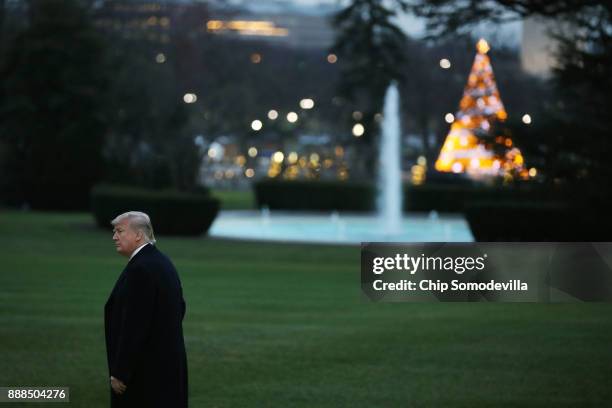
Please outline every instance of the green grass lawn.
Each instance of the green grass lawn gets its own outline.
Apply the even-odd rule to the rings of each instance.
[[[173,258],[182,279],[188,309],[184,325],[189,367],[190,407],[363,407],[610,406],[612,399],[612,306],[604,304],[544,304],[368,303],[360,294],[359,249],[350,247],[272,244],[160,237],[158,247]],[[103,305],[126,260],[115,254],[110,232],[95,229],[91,216],[10,212],[0,212],[0,386],[70,386],[72,407],[107,407],[109,400],[103,324]]]
[[[254,194],[252,190],[213,190],[212,195],[221,201],[221,210],[250,210],[255,209],[256,204]]]

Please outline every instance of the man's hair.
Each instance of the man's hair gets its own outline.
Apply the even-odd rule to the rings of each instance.
[[[119,215],[111,221],[111,225],[115,226],[120,223],[127,219],[130,227],[136,231],[141,231],[145,237],[148,242],[153,244],[156,242],[152,225],[149,217],[146,213],[137,211],[130,211]]]

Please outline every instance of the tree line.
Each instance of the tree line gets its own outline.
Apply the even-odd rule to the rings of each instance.
[[[357,146],[361,152],[360,162],[373,163],[377,133],[376,113],[380,113],[385,88],[391,80],[397,80],[402,90],[403,132],[422,136],[425,156],[434,159],[447,129],[443,114],[455,111],[473,58],[473,41],[465,28],[480,21],[538,14],[555,16],[583,29],[568,32],[585,37],[577,39],[558,32],[560,44],[559,66],[549,83],[522,73],[517,51],[501,47],[491,52],[499,86],[508,111],[541,110],[544,119],[518,131],[517,140],[534,159],[542,160],[551,180],[602,182],[610,171],[603,165],[610,152],[606,112],[610,96],[610,8],[597,2],[556,2],[556,8],[539,1],[498,1],[495,8],[482,9],[480,1],[467,8],[457,8],[454,1],[354,0],[331,19],[338,35],[331,49],[297,49],[191,31],[188,24],[175,24],[163,42],[145,31],[136,36],[98,26],[95,2],[75,0],[37,0],[0,3],[0,156],[2,201],[48,208],[86,208],[90,186],[101,181],[150,187],[195,190],[202,151],[194,145],[194,137],[201,134],[209,142],[222,135],[235,136],[243,147],[268,141],[279,143],[300,133],[330,134],[337,144]],[[250,122],[265,118],[269,109],[285,112],[297,109],[300,98],[313,98],[317,106],[293,126],[265,125],[261,132],[252,132]],[[442,32],[431,31],[427,41],[408,38],[393,21],[398,12],[411,10],[427,19],[429,27],[444,28]],[[358,119],[367,128],[363,138],[353,138],[350,128]],[[205,20],[209,11],[201,2],[191,18]],[[440,70],[438,60],[450,56],[454,69]],[[197,102],[186,104],[182,96],[190,91],[197,95]],[[329,52],[338,55],[338,62],[332,65],[327,59]]]

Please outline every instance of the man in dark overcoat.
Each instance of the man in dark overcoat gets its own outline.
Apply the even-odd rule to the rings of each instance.
[[[105,337],[111,389],[111,407],[166,408],[187,408],[188,402],[187,365],[182,326],[186,306],[183,298],[181,282],[175,268],[170,260],[154,246],[155,242],[151,221],[146,213],[132,211],[120,215],[113,220],[113,238],[117,252],[129,258],[127,265],[119,277],[105,305]]]

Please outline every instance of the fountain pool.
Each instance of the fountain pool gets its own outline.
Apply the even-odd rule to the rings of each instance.
[[[380,229],[380,218],[376,215],[351,214],[334,212],[330,214],[285,212],[277,211],[222,211],[213,224],[209,232],[211,237],[282,242],[298,242],[340,244],[359,244],[363,242],[473,242],[474,239],[467,223],[462,216],[429,214],[412,214],[403,216],[399,228],[389,234]]]

